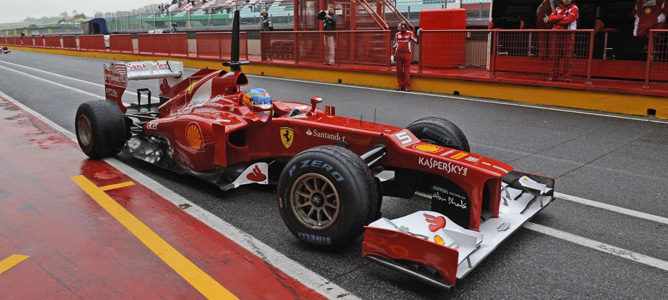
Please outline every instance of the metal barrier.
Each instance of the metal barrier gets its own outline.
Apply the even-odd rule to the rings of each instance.
[[[104,39],[104,35],[80,35],[79,38],[79,50],[90,51],[105,52],[106,48]]]
[[[593,30],[540,30],[502,31],[496,30],[494,34],[495,38],[493,42],[494,48],[493,55],[495,56],[493,72],[505,72],[519,75],[541,77],[547,76],[547,79],[569,81],[577,77],[583,79],[585,83],[591,83],[591,65],[593,53],[593,45],[594,35]]]
[[[58,48],[58,49],[62,48],[60,36],[48,36],[44,37],[44,46],[47,48]]]
[[[373,31],[297,31],[287,32],[269,31],[261,32],[261,54],[262,60],[269,60],[284,61],[288,63],[309,63],[339,65],[343,64],[381,66],[390,68],[390,31],[384,30],[375,30]]]
[[[491,63],[490,56],[491,48],[492,32],[485,30],[468,30],[464,31],[448,30],[441,31],[423,31],[420,37],[419,68],[420,73],[425,69],[450,70],[454,73],[459,74],[483,76],[487,77],[490,73]]]
[[[21,45],[23,45],[29,47],[34,47],[35,45],[35,38],[33,37],[22,37],[21,41]]]
[[[214,32],[212,33],[197,33],[196,35],[197,57],[205,59],[231,59],[231,38],[232,36],[230,32]],[[240,35],[240,59],[248,60],[248,36],[246,32],[242,32]]]
[[[66,36],[62,36],[62,45],[63,49],[73,50],[77,50],[78,49],[77,42],[77,37],[72,35],[64,35]]]
[[[38,48],[44,48],[45,46],[45,40],[43,36],[39,36],[34,38],[35,40],[35,44],[34,46]]]
[[[614,79],[618,81],[604,83],[610,86],[624,84],[628,87],[651,89],[659,91],[668,91],[668,30],[651,30],[649,38],[647,61],[593,59],[594,30],[514,30],[494,29],[490,30],[424,30],[421,35],[418,56],[419,72],[435,77],[536,84],[548,79],[592,84],[591,79]],[[261,60],[285,64],[327,64],[353,67],[361,65],[374,67],[378,70],[390,70],[391,31],[379,30],[361,31],[263,31],[260,35]],[[181,57],[190,57],[187,36],[183,33],[173,34],[137,34],[138,49],[134,51],[132,35],[110,35],[110,52]],[[83,35],[78,37],[65,35],[43,37],[17,36],[0,38],[0,44],[14,45],[28,47],[42,47],[89,51],[106,51],[104,37],[100,35]],[[231,34],[227,32],[196,33],[196,57],[204,59],[224,60],[230,57]],[[248,37],[246,33],[241,34],[240,59],[248,59]]]
[[[649,36],[648,51],[644,87],[646,89],[650,89],[652,83],[657,83],[662,84],[664,89],[667,87],[668,81],[668,30],[665,29],[661,30],[651,30]]]
[[[189,55],[187,38],[187,34],[183,33],[176,33],[172,34],[137,34],[138,44],[138,50],[139,54],[178,57],[188,57]]]
[[[109,51],[116,53],[126,53],[130,54],[134,53],[133,39],[132,35],[128,34],[116,34],[114,35],[110,35],[109,40]]]
[[[446,70],[453,75],[471,75],[489,77],[500,75],[511,78],[539,80],[556,80],[567,81],[578,80],[587,83],[591,82],[594,31],[589,30],[451,30],[423,31],[421,36],[420,63],[419,70],[432,69]]]

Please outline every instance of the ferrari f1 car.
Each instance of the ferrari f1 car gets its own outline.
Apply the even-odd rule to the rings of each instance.
[[[287,101],[272,101],[264,90],[241,91],[241,87],[249,84],[234,46],[238,44],[238,24],[235,20],[230,71],[203,69],[186,78],[183,73],[183,64],[176,61],[139,62],[122,62],[105,65],[105,99],[82,103],[76,113],[75,128],[80,147],[90,158],[104,158],[121,152],[180,174],[189,174],[210,182],[226,190],[249,184],[277,184],[277,205],[284,223],[296,238],[316,248],[335,249],[348,245],[364,232],[363,257],[441,287],[449,287],[468,273],[513,232],[553,200],[554,179],[516,171],[509,165],[471,152],[467,138],[455,124],[438,117],[420,119],[403,128],[337,116],[335,106],[317,107],[323,100],[319,97],[312,97],[309,104]],[[392,220],[380,217],[383,196],[411,198],[417,195],[431,199],[431,208]],[[159,98],[154,100],[149,89],[139,89],[137,103],[126,105],[122,98],[129,80],[157,79],[161,82]]]

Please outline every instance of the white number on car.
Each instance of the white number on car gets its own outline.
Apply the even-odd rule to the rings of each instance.
[[[402,145],[405,145],[410,143],[413,141],[406,131],[403,131],[396,134],[395,135],[400,141]]]

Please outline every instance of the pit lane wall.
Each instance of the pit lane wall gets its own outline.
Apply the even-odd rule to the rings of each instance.
[[[531,104],[562,107],[640,116],[647,116],[651,110],[658,119],[668,119],[668,97],[585,90],[517,84],[497,83],[483,81],[448,79],[424,73],[412,75],[411,86],[413,91],[494,99]],[[315,64],[293,64],[274,62],[255,62],[244,67],[244,72],[249,74],[321,82],[347,84],[396,90],[397,82],[394,70],[359,67],[338,67]],[[174,59],[173,57],[149,55],[131,54],[40,48],[15,47],[11,49],[63,55],[125,61],[152,60]],[[184,62],[184,67],[203,69],[221,69],[220,61],[186,57],[178,59]]]

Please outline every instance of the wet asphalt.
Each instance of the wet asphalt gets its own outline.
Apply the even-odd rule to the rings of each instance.
[[[326,105],[336,105],[338,115],[372,120],[374,108],[379,107],[376,121],[402,127],[417,119],[429,116],[443,117],[456,123],[467,135],[473,152],[503,161],[519,170],[556,177],[558,192],[668,218],[668,123],[652,122],[642,118],[633,120],[609,117],[477,101],[468,98],[429,95],[284,80],[251,75],[249,88],[260,87],[267,89],[275,99],[307,102],[312,95],[322,96]],[[300,244],[284,226],[276,206],[275,188],[271,186],[247,186],[224,193],[214,186],[191,177],[175,175],[131,158],[119,157],[122,161],[312,270],[362,298],[368,299],[461,298],[627,298],[662,299],[668,292],[668,272],[525,229],[519,230],[451,291],[443,291],[361,259],[361,237],[354,245],[337,252],[316,251]],[[104,97],[102,60],[17,51],[0,57],[0,90],[70,131],[74,131],[74,115],[78,104],[95,98],[75,90],[81,90]],[[532,220],[536,223],[663,260],[668,260],[668,225],[558,199]],[[382,210],[383,215],[393,219],[429,207],[429,203],[421,198],[403,199],[385,197]],[[156,82],[131,83],[128,92],[145,86],[158,91]],[[49,75],[26,67],[52,72],[63,76]],[[126,101],[133,101],[136,96],[126,95]],[[7,68],[29,74],[34,77],[12,71]]]

